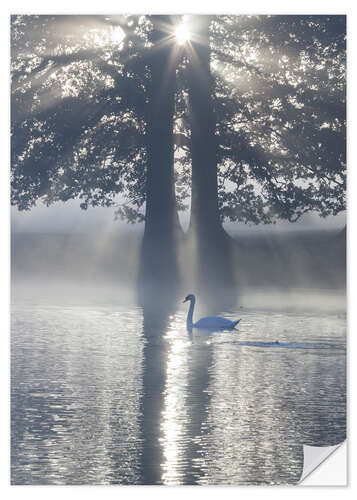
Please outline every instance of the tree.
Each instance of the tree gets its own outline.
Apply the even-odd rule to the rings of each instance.
[[[189,118],[191,138],[192,188],[190,230],[196,242],[198,279],[205,286],[211,283],[227,287],[234,284],[231,256],[227,235],[223,230],[219,211],[217,173],[218,150],[219,144],[215,133],[216,123],[213,102],[213,81],[210,64],[209,28],[212,18],[209,16],[193,16],[191,23],[195,30],[188,51],[187,76],[189,100]]]
[[[12,203],[23,209],[29,209],[40,199],[48,204],[75,198],[82,199],[81,208],[100,205],[117,207],[117,215],[132,221],[146,219],[143,245],[143,268],[154,274],[160,269],[162,274],[173,273],[175,241],[179,227],[174,186],[173,157],[173,123],[175,84],[175,73],[179,52],[173,41],[175,16],[104,17],[97,16],[14,16],[12,26],[13,97],[12,102]],[[126,198],[126,203],[117,203],[118,193]],[[145,204],[145,217],[140,208]]]
[[[153,28],[149,35],[149,39],[154,48],[151,53],[148,63],[151,76],[147,89],[148,101],[147,129],[146,136],[147,166],[147,176],[145,193],[146,204],[145,227],[142,255],[144,282],[152,282],[157,275],[168,278],[168,285],[172,286],[173,282],[178,280],[177,257],[177,240],[180,226],[176,206],[174,178],[174,152],[173,121],[175,105],[176,72],[179,56],[178,47],[169,40],[168,33],[173,32],[174,28],[170,16],[151,16]]]
[[[143,185],[145,181],[145,144],[143,140],[145,133],[146,97],[140,76],[135,73],[138,54],[137,47],[144,45],[136,33],[138,26],[138,19],[127,19],[125,43],[117,41],[115,29],[100,16],[14,16],[12,26],[12,203],[22,210],[30,209],[39,200],[49,204],[59,200],[64,201],[74,198],[81,198],[83,210],[91,205],[113,206],[116,202],[116,196],[121,193],[133,201],[134,208],[143,205]],[[131,220],[140,215],[126,207],[119,211]]]
[[[195,16],[193,22],[195,29],[195,38],[191,41],[188,57],[189,61],[187,67],[188,77],[191,144],[192,178],[191,225],[202,238],[209,231],[216,236],[221,236],[221,227],[218,207],[217,162],[217,154],[218,144],[215,134],[216,127],[212,99],[212,85],[213,81],[210,68],[209,25],[211,20],[209,16]]]
[[[163,255],[157,248],[168,248],[166,269],[173,265],[175,241],[178,225],[177,212],[190,192],[192,160],[192,194],[191,227],[196,234],[199,256],[209,253],[218,241],[220,245],[207,268],[229,260],[225,241],[229,241],[221,227],[225,219],[250,223],[271,223],[280,218],[294,222],[306,212],[314,210],[322,216],[335,215],[345,209],[345,16],[194,16],[190,25],[191,39],[180,51],[173,41],[173,18],[152,16],[14,16],[12,24],[12,63],[13,85],[12,114],[12,202],[21,209],[29,209],[39,198],[46,203],[80,197],[84,208],[93,205],[116,206],[119,193],[126,201],[117,207],[118,215],[133,221],[146,219],[147,254],[160,265]],[[146,201],[146,216],[141,212]],[[173,147],[177,153],[173,161]]]
[[[221,212],[232,220],[270,223],[279,218],[295,221],[308,211],[314,210],[322,216],[335,215],[345,209],[346,165],[345,128],[345,16],[262,16],[257,18],[248,16],[237,19],[218,19],[212,26],[212,64],[215,68],[217,122],[220,141]],[[232,44],[232,29],[235,34]]]
[[[211,95],[206,100],[206,107],[197,120],[198,107],[193,113],[191,101],[191,119],[205,125],[209,112],[215,116],[215,135],[218,181],[218,201],[221,220],[227,219],[253,223],[270,223],[280,218],[294,222],[309,210],[316,210],[321,216],[334,215],[345,209],[346,158],[345,141],[345,16],[214,16],[209,21],[209,39],[202,26],[208,19],[201,21],[200,16],[191,20],[192,41],[188,46],[189,58],[210,61],[211,79],[205,68],[206,81],[211,81]],[[181,77],[188,93],[190,76]],[[189,63],[182,71],[192,74]],[[196,92],[194,99],[204,99],[202,95]],[[189,126],[195,126],[190,122],[185,133],[189,137]],[[187,112],[186,123],[191,121]],[[186,157],[180,161],[186,165]],[[202,164],[207,162],[206,156]]]
[[[179,158],[183,183],[187,182],[189,165],[192,159],[192,184],[191,229],[194,229],[200,264],[205,260],[203,275],[210,268],[216,268],[224,283],[232,272],[228,239],[221,226],[225,219],[255,224],[274,223],[278,218],[295,222],[307,211],[315,211],[323,217],[337,214],[345,209],[346,156],[345,143],[345,16],[192,16],[187,23],[192,39],[186,45],[186,62],[181,68],[182,93],[189,96],[185,117],[181,121],[180,134],[191,140],[191,148]]]

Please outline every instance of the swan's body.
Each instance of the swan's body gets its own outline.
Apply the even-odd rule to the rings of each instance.
[[[184,302],[190,301],[190,306],[187,317],[187,325],[188,329],[194,328],[205,329],[219,330],[220,329],[234,329],[240,320],[232,321],[222,317],[214,316],[210,316],[202,318],[194,324],[193,321],[193,314],[195,303],[195,297],[192,293],[185,298]]]

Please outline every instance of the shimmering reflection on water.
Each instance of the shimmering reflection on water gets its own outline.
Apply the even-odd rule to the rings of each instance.
[[[12,484],[277,484],[298,482],[302,469],[302,444],[332,445],[345,439],[345,318],[339,311],[321,312],[291,312],[254,308],[223,312],[228,318],[243,317],[239,332],[210,333],[186,332],[184,309],[167,314],[143,310],[135,305],[91,304],[73,306],[43,303],[29,304],[17,302],[12,307]],[[307,344],[313,348],[259,347],[259,342],[276,342]],[[248,345],[255,340],[258,345]]]

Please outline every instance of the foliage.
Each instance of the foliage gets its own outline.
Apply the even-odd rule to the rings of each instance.
[[[222,218],[253,223],[274,222],[278,217],[294,221],[307,211],[316,210],[321,216],[334,215],[345,209],[346,158],[345,141],[345,16],[215,16],[211,23],[211,62],[218,143],[217,157],[219,184],[219,201]],[[118,215],[133,221],[143,217],[140,209],[145,201],[147,106],[150,78],[149,54],[153,48],[150,42],[150,16],[12,16],[12,203],[20,209],[30,209],[38,199],[48,204],[80,197],[84,209],[91,205],[117,206]],[[176,151],[176,191],[180,210],[189,193],[190,175],[190,115],[187,96],[186,63],[183,48],[183,57],[177,69],[177,86],[175,127]],[[120,30],[126,35],[121,41]]]
[[[142,57],[145,51],[145,37],[143,33],[141,18],[109,19],[97,16],[14,16],[12,24],[12,203],[23,209],[29,209],[40,199],[47,204],[60,200],[65,201],[72,198],[80,198],[84,209],[91,205],[116,206],[118,193],[124,195],[137,207],[142,206],[144,199],[145,169],[145,133],[146,107],[145,65],[138,62],[140,46]],[[119,21],[126,31],[125,42],[117,39],[116,31]],[[141,215],[120,205],[118,211],[124,211],[131,219]]]

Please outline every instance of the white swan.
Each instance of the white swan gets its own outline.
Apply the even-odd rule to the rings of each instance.
[[[190,306],[187,317],[187,328],[190,329],[193,327],[203,329],[233,329],[241,320],[232,321],[222,317],[212,316],[205,317],[201,319],[195,323],[193,323],[193,312],[195,304],[195,295],[189,293],[183,302],[190,301]]]

